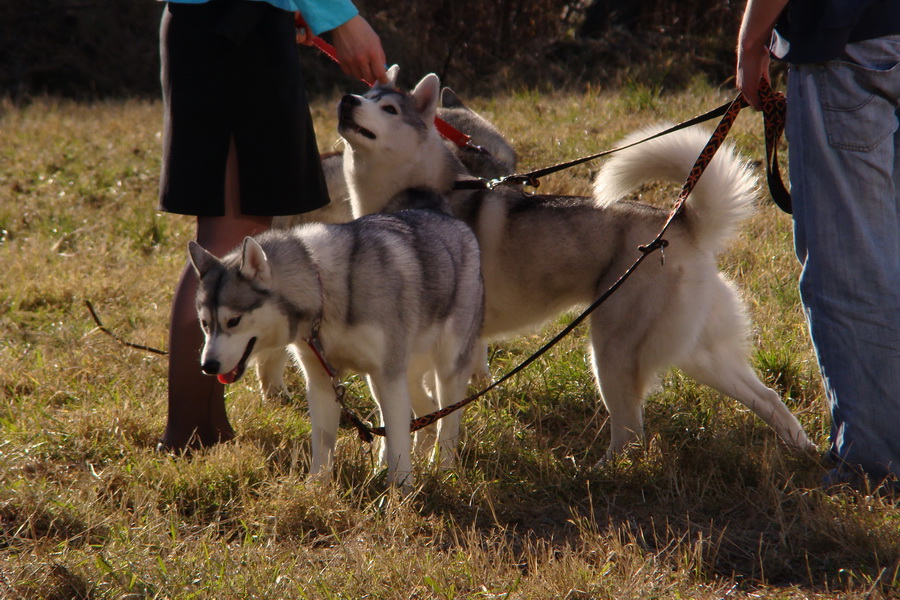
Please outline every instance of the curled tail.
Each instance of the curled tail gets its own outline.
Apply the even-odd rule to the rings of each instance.
[[[718,151],[687,200],[684,213],[699,244],[716,252],[722,251],[725,243],[733,234],[739,222],[751,214],[756,193],[756,180],[746,164],[735,151],[732,145],[725,143]],[[689,127],[616,153],[603,165],[594,182],[594,198],[600,205],[610,205],[642,184],[659,181],[683,183],[709,138],[709,133],[696,127]],[[624,145],[644,138],[671,126],[664,124],[634,132],[619,144]]]

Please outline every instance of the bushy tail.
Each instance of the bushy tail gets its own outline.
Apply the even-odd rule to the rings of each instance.
[[[756,180],[745,163],[735,151],[732,145],[725,143],[718,151],[687,200],[684,217],[692,223],[691,229],[700,245],[715,252],[721,251],[734,232],[739,222],[751,213],[756,192]],[[594,197],[598,203],[607,205],[615,202],[641,184],[660,181],[683,183],[711,134],[695,126],[669,134],[616,153],[603,165],[594,182]],[[637,131],[619,144],[625,145],[667,128],[670,124],[664,124]]]

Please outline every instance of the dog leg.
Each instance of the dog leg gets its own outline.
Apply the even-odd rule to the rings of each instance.
[[[329,379],[318,364],[314,364],[311,369],[304,368],[307,381],[307,397],[312,431],[311,435],[312,455],[310,470],[310,476],[316,479],[323,480],[329,480],[333,471],[334,454],[340,418],[340,407],[336,400],[334,390]]]
[[[595,346],[592,352],[593,369],[602,400],[608,412],[611,432],[611,440],[604,459],[609,459],[625,450],[627,446],[643,438],[643,400],[646,383],[642,381],[637,370],[636,360],[617,360],[611,355],[601,355]]]
[[[264,398],[268,400],[287,400],[288,396],[284,380],[284,372],[288,359],[287,350],[274,350],[258,353],[256,360],[256,371]]]
[[[741,348],[718,343],[715,347],[696,350],[689,357],[690,362],[679,366],[691,377],[740,402],[756,414],[771,427],[788,446],[798,450],[814,452],[817,448],[808,438],[800,423],[784,404],[777,392],[767,387],[760,381],[747,362],[745,354]]]
[[[707,317],[694,348],[685,354],[686,360],[677,365],[697,381],[737,400],[754,412],[765,422],[791,447],[807,451],[815,451],[815,446],[808,438],[798,420],[786,407],[777,393],[763,384],[750,366],[744,344],[747,328],[746,317],[737,297],[730,285],[725,284],[715,289],[716,299]]]
[[[471,381],[474,386],[481,388],[486,387],[492,383],[493,379],[490,369],[489,360],[488,343],[483,340],[479,340],[475,343],[473,364],[474,366]]]
[[[643,394],[638,390],[644,388],[634,385],[629,385],[620,374],[614,376],[607,372],[599,376],[598,382],[602,400],[609,414],[611,439],[604,458],[609,459],[616,455],[621,453],[630,445],[640,441],[643,437]]]
[[[410,490],[414,484],[411,459],[412,439],[409,431],[412,412],[407,376],[404,372],[398,377],[386,377],[382,374],[371,374],[368,379],[372,394],[380,407],[386,435],[383,459],[388,465],[388,482]]]
[[[423,376],[411,374],[409,384],[410,395],[413,411],[417,417],[432,413],[438,409],[438,403],[426,387]],[[416,433],[414,446],[416,454],[424,455],[430,452],[433,453],[437,440],[438,424],[432,424]],[[425,375],[430,381],[430,389],[434,390],[436,386],[433,371]]]
[[[438,441],[437,450],[440,467],[444,469],[452,467],[456,460],[460,434],[462,410],[458,410],[441,419],[438,423]],[[441,407],[447,407],[465,398],[469,373],[459,371],[451,374],[438,374],[437,381],[437,396]]]

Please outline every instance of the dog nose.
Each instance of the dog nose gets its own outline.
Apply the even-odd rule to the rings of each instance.
[[[349,94],[343,96],[339,104],[339,116],[349,116],[348,114],[356,107],[361,105],[361,100],[356,96]]]
[[[340,102],[341,107],[349,107],[347,108],[358,106],[361,104],[360,98],[354,95],[350,94],[345,94],[342,98]]]
[[[200,366],[203,372],[209,375],[215,375],[219,374],[221,366],[219,361],[215,360],[207,360]]]

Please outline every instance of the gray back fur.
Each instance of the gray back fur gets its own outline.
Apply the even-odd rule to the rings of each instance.
[[[240,250],[233,251],[223,261],[226,272],[202,280],[209,297],[218,297],[217,302],[249,307],[266,302],[273,303],[282,315],[296,343],[309,336],[315,315],[322,315],[321,336],[327,347],[329,335],[343,335],[354,328],[365,327],[378,329],[387,337],[391,355],[383,357],[385,373],[401,369],[416,351],[415,343],[424,331],[437,327],[461,339],[460,368],[467,368],[469,353],[480,331],[483,315],[483,292],[478,244],[471,230],[459,220],[432,210],[402,210],[396,213],[371,215],[343,224],[310,224],[287,230],[270,230],[255,238],[266,253],[274,282],[271,290],[257,290],[240,276]],[[421,202],[439,202],[440,196],[420,195]]]

